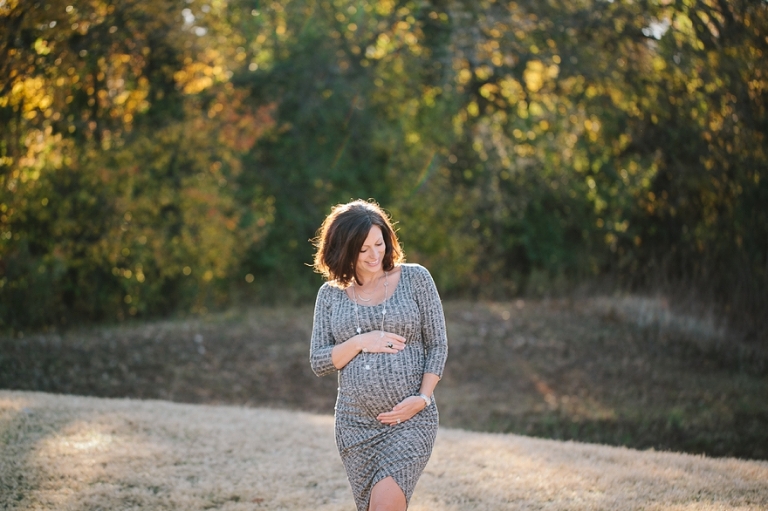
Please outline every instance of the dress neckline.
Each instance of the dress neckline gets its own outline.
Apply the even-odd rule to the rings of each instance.
[[[344,296],[351,304],[356,305],[360,307],[370,308],[378,306],[388,300],[384,300],[378,303],[372,305],[368,305],[361,303],[355,302],[347,293],[346,289],[340,289]],[[404,273],[404,265],[401,264],[394,267],[400,269],[400,276],[397,283],[388,298],[391,299],[395,295],[398,290],[403,279]]]

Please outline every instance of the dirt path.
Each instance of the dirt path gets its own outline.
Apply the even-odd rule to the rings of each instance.
[[[164,510],[353,510],[352,497],[334,446],[332,417],[279,410],[118,399],[86,398],[27,392],[0,391],[0,508],[18,510],[134,510],[141,509]],[[443,428],[440,432],[434,454],[413,496],[411,511],[644,509],[686,510],[768,509],[768,463],[714,458],[545,440],[509,435],[474,433]]]

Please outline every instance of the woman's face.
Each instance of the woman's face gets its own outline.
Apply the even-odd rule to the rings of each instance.
[[[363,273],[374,274],[379,272],[382,268],[382,262],[385,255],[386,247],[380,226],[373,225],[371,228],[366,239],[361,247],[357,261],[356,268],[358,275]]]

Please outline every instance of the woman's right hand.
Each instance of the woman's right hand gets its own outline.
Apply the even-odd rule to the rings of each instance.
[[[377,330],[358,335],[358,344],[362,353],[388,353],[392,354],[397,353],[405,348],[406,339],[399,335],[389,332]]]

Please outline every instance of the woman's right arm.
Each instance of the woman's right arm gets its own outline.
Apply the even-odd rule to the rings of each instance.
[[[310,362],[313,372],[318,376],[323,376],[331,373],[337,369],[334,363],[332,353],[335,346],[335,341],[332,334],[331,325],[331,299],[330,294],[331,288],[327,285],[323,285],[318,292],[314,309],[313,324],[310,347]]]

